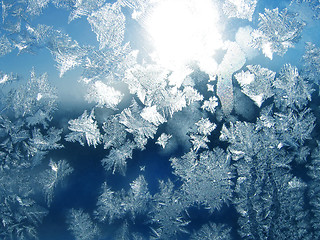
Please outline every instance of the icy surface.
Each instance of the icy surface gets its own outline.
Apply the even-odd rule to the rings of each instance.
[[[320,181],[319,88],[320,78],[319,1],[307,0],[276,1],[256,0],[85,0],[1,0],[0,36],[0,240],[50,240],[61,239],[70,240],[221,239],[288,239],[303,240],[320,239]]]

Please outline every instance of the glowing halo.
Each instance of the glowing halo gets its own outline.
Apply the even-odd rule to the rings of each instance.
[[[219,16],[217,8],[211,0],[166,0],[159,1],[153,9],[144,23],[144,25],[152,40],[155,51],[153,55],[154,60],[158,63],[169,69],[177,71],[176,75],[180,78],[188,72],[187,67],[188,63],[192,62],[196,62],[202,70],[209,73],[214,72],[217,66],[216,62],[213,57],[217,49],[221,48],[223,44],[219,30]],[[175,79],[173,84],[178,85],[182,83]]]

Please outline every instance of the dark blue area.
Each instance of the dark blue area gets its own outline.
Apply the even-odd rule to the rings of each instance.
[[[49,215],[45,219],[39,230],[39,238],[44,240],[67,239],[73,239],[68,231],[67,232],[66,218],[68,211],[72,208],[78,209],[82,208],[86,212],[92,214],[94,208],[98,197],[100,193],[101,184],[105,181],[105,172],[102,167],[100,161],[104,156],[104,151],[100,149],[95,149],[88,147],[83,147],[76,143],[70,143],[64,142],[65,148],[52,153],[51,157],[54,159],[67,159],[68,163],[74,168],[74,172],[68,176],[67,181],[63,182],[63,186],[58,186],[51,206]]]

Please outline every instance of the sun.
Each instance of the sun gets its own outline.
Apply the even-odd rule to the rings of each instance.
[[[169,69],[176,71],[177,75],[180,79],[189,72],[187,68],[188,64],[196,62],[203,71],[208,72],[214,72],[217,66],[214,56],[217,49],[221,48],[223,44],[219,28],[219,15],[217,8],[212,0],[164,0],[157,3],[145,21],[144,26],[149,34],[154,48],[153,58],[158,63]],[[176,79],[172,83],[177,85],[181,84],[180,80]]]

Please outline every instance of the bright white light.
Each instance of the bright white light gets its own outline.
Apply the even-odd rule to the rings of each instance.
[[[172,70],[180,71],[179,75],[187,74],[189,72],[186,68],[186,65],[191,62],[197,62],[202,70],[208,72],[214,72],[217,65],[213,57],[216,50],[222,47],[223,43],[218,28],[219,16],[215,6],[211,0],[161,0],[154,8],[144,23],[146,28],[152,39],[155,49],[154,58],[162,65]]]

